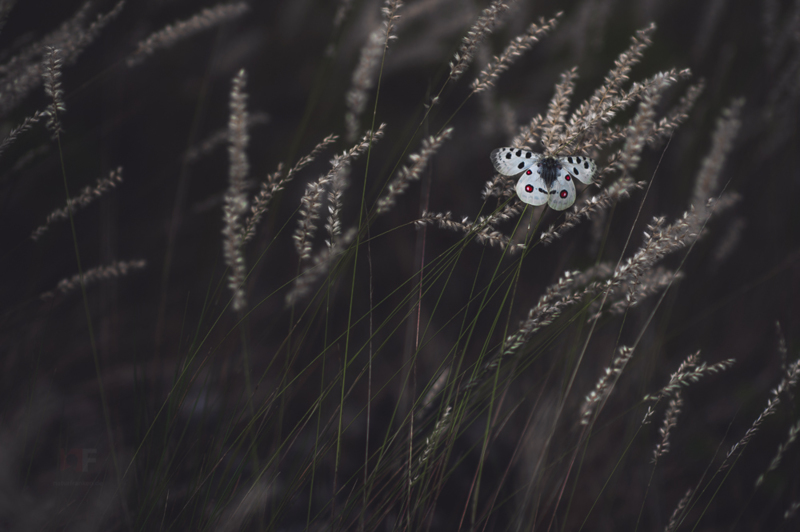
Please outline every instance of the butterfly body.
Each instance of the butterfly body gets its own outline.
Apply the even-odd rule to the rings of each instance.
[[[545,157],[530,151],[513,148],[500,148],[493,151],[490,157],[496,170],[503,175],[522,174],[516,185],[516,192],[523,202],[534,205],[548,205],[555,210],[565,210],[574,203],[576,196],[574,178],[586,184],[591,183],[596,171],[596,164],[592,159],[578,156],[559,157]]]
[[[554,157],[543,157],[537,164],[537,172],[541,177],[548,189],[552,188],[553,183],[555,183],[559,175],[559,172],[563,167]]]

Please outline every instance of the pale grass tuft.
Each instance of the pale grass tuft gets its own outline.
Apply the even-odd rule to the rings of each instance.
[[[690,488],[679,501],[671,516],[667,526],[665,528],[665,532],[674,532],[680,523],[680,519],[694,491]]]
[[[98,15],[94,22],[91,23],[86,30],[77,33],[64,40],[63,43],[57,44],[62,50],[65,66],[74,63],[78,56],[88,44],[94,41],[99,34],[106,25],[119,15],[125,4],[125,0],[119,0],[109,12]],[[93,2],[86,2],[85,7],[89,8]]]
[[[245,91],[247,76],[245,70],[241,69],[234,78],[231,96],[230,108],[231,112],[229,117],[228,134],[230,167],[229,174],[230,181],[234,184],[237,189],[244,189],[245,181],[249,173],[249,163],[246,152],[249,141],[249,135],[248,131],[249,117],[246,104],[247,98]]]
[[[708,215],[701,216],[693,209],[686,212],[673,224],[667,225],[664,217],[655,217],[644,233],[645,240],[642,246],[632,257],[621,263],[614,273],[614,280],[617,285],[629,279],[644,275],[646,271],[653,267],[655,263],[666,255],[690,245],[699,237],[701,230],[708,219]],[[711,207],[710,213],[730,206],[735,198],[722,196],[724,201],[718,202]]]
[[[228,143],[229,135],[229,129],[225,128],[217,131],[212,134],[200,143],[187,150],[185,157],[185,162],[190,164],[196,162],[203,157],[207,155],[220,146]],[[249,131],[256,126],[264,124],[269,121],[269,115],[262,112],[247,116],[247,125]]]
[[[47,119],[46,125],[55,140],[63,130],[57,114],[67,111],[63,99],[63,91],[61,87],[61,79],[63,62],[60,49],[54,46],[47,46],[45,51],[43,70],[44,88],[46,95],[52,100],[44,112]]]
[[[0,156],[11,145],[12,145],[21,134],[29,130],[43,118],[48,116],[47,111],[36,111],[34,114],[28,117],[24,118],[22,123],[18,126],[11,129],[5,139],[0,144]]]
[[[634,84],[631,93],[644,91],[642,98],[643,104],[628,124],[624,125],[616,124],[601,128],[596,128],[588,132],[583,143],[583,150],[599,150],[605,146],[618,141],[626,140],[626,145],[612,154],[606,167],[598,174],[598,182],[613,171],[624,170],[627,166],[622,163],[623,158],[638,157],[638,153],[646,144],[652,147],[657,147],[666,139],[688,118],[688,114],[705,86],[702,81],[689,87],[676,105],[664,116],[656,122],[654,118],[655,101],[667,86],[689,76],[689,70],[677,71],[674,69],[654,75],[642,84]],[[630,182],[630,178],[624,174],[621,182]],[[639,164],[637,159],[636,165],[626,162],[629,169]],[[650,103],[644,103],[649,97]]]
[[[348,184],[349,168],[345,167],[333,177],[328,195],[328,209],[329,215],[325,224],[325,228],[328,233],[328,238],[326,244],[328,248],[332,248],[336,246],[338,239],[342,233],[340,216],[342,207],[342,195],[344,190]]]
[[[43,293],[40,295],[40,299],[47,300],[54,298],[58,293],[65,295],[81,287],[81,276],[83,279],[83,284],[87,286],[98,281],[122,277],[132,271],[142,269],[146,267],[146,261],[140,259],[129,261],[116,261],[106,266],[101,266],[87,270],[82,275],[78,274],[66,279],[61,280],[57,285],[56,290]]]
[[[359,127],[358,121],[365,108],[367,100],[367,94],[375,85],[382,58],[388,48],[389,42],[397,38],[394,32],[399,15],[397,13],[403,4],[401,0],[386,0],[385,5],[382,9],[383,19],[381,26],[370,33],[368,40],[362,49],[359,63],[352,76],[352,85],[346,96],[347,111],[345,116],[345,120],[347,133],[346,138],[348,142],[353,142],[357,138]]]
[[[274,490],[271,485],[262,479],[259,479],[249,488],[232,498],[230,502],[220,516],[216,528],[216,532],[232,532],[242,530],[249,520],[254,519],[265,511],[267,503],[274,497]]]
[[[728,259],[741,240],[742,234],[747,225],[746,220],[742,217],[736,217],[725,226],[725,234],[719,240],[712,254],[710,265],[712,269],[717,269]]]
[[[495,174],[494,177],[486,182],[482,191],[482,199],[486,200],[490,197],[497,197],[501,199],[515,194],[514,189],[515,184],[518,179],[516,176],[505,176],[501,174]]]
[[[614,140],[623,138],[622,131],[615,127],[607,125],[616,115],[646,95],[648,91],[652,93],[655,87],[674,84],[678,80],[690,78],[691,74],[689,69],[678,70],[671,69],[656,74],[640,82],[634,82],[629,89],[625,91],[621,90],[613,97],[603,103],[601,112],[590,112],[587,119],[582,122],[574,122],[574,115],[567,127],[567,131],[561,138],[561,142],[555,153],[561,153],[566,151],[581,152],[596,150]],[[644,140],[648,141],[657,129],[657,125],[652,125]],[[631,125],[625,129],[625,137],[630,136]],[[601,126],[606,126],[604,130],[600,130]],[[640,127],[637,131],[645,131]],[[644,141],[637,144],[644,145]]]
[[[370,130],[365,134],[361,141],[352,148],[341,155],[335,155],[331,162],[331,170],[316,181],[308,184],[301,200],[299,227],[293,236],[296,249],[301,263],[311,257],[312,240],[316,230],[316,222],[320,216],[320,209],[322,205],[322,196],[326,187],[336,179],[339,173],[346,172],[352,159],[356,157],[368,149],[373,141],[381,138],[384,133],[385,124],[382,124],[374,134]]]
[[[448,405],[445,409],[441,416],[437,421],[432,432],[426,439],[423,449],[418,459],[418,473],[411,478],[411,485],[415,484],[421,477],[422,471],[435,451],[437,446],[449,428],[450,424],[450,418],[452,411],[452,406]]]
[[[312,240],[316,231],[316,223],[320,216],[320,209],[322,205],[322,199],[323,193],[326,187],[338,173],[324,175],[318,180],[307,185],[305,192],[301,200],[299,226],[295,233],[294,238],[295,247],[301,262],[310,258],[312,247]],[[345,171],[341,167],[338,172]]]
[[[93,2],[87,1],[78,10],[74,16],[40,40],[25,47],[16,55],[0,66],[0,75],[4,76],[0,83],[0,116],[5,116],[20,103],[32,91],[42,84],[46,68],[42,61],[36,60],[40,58],[44,59],[48,47],[58,48],[63,66],[72,65],[87,46],[96,39],[102,29],[120,13],[124,4],[124,0],[119,2],[107,13],[98,15],[96,19],[87,26],[87,18]]]
[[[334,17],[333,24],[334,29],[338,29],[341,25],[345,19],[352,7],[352,0],[339,0],[337,10]]]
[[[598,194],[587,199],[576,209],[571,209],[566,212],[564,219],[558,226],[551,225],[548,229],[540,234],[540,241],[546,245],[552,244],[555,240],[561,238],[565,232],[579,224],[582,220],[591,218],[594,214],[606,211],[614,202],[620,198],[628,197],[630,191],[636,188],[644,188],[645,182],[632,182],[621,183],[617,186],[605,189]]]
[[[704,362],[700,363],[700,351],[697,351],[686,358],[681,364],[676,372],[670,375],[669,382],[655,394],[643,396],[642,401],[653,401],[652,405],[648,406],[642,422],[643,425],[649,423],[655,412],[655,406],[662,399],[666,397],[675,397],[684,388],[693,383],[698,382],[703,375],[713,375],[731,367],[736,360],[730,358],[709,366]]]
[[[662,426],[659,430],[662,438],[660,442],[656,445],[651,461],[654,465],[659,458],[669,452],[670,446],[669,438],[671,430],[677,425],[677,417],[680,412],[683,405],[682,393],[678,390],[670,400]]]
[[[555,283],[547,288],[545,292],[539,299],[536,305],[531,308],[517,331],[506,338],[502,349],[494,353],[485,364],[481,374],[467,386],[477,386],[487,374],[491,372],[507,358],[515,354],[536,332],[549,325],[558,318],[570,307],[582,301],[586,297],[597,293],[607,284],[591,281],[584,289],[573,292],[573,288],[581,286],[601,272],[594,270],[588,276],[577,271],[567,272]],[[609,271],[603,276],[609,276],[613,273]]]
[[[663,117],[657,122],[648,137],[647,142],[652,146],[658,145],[660,141],[670,136],[678,126],[688,119],[690,111],[705,88],[705,83],[701,79],[698,83],[689,87],[684,95],[680,98],[678,103]]]
[[[541,128],[544,121],[544,115],[538,114],[530,120],[527,126],[521,127],[517,136],[513,138],[510,144],[513,147],[530,149],[539,141],[541,134]]]
[[[244,225],[242,237],[242,242],[248,242],[256,235],[256,227],[265,213],[274,195],[284,189],[288,180],[284,174],[284,167],[283,163],[278,163],[276,171],[268,174],[265,180],[261,183],[259,192],[255,195],[250,208],[250,213]]]
[[[667,385],[654,395],[646,395],[642,401],[658,401],[662,398],[672,396],[679,392],[680,388],[687,386],[693,382],[697,382],[702,374],[707,370],[704,363],[698,367],[700,350],[690,355],[681,364],[675,373],[672,374]],[[648,423],[652,414],[652,408],[650,408],[642,423]]]
[[[70,199],[64,208],[57,209],[47,216],[45,223],[32,232],[31,239],[36,241],[48,230],[50,225],[55,221],[68,219],[70,214],[86,206],[109,190],[116,187],[116,185],[122,182],[122,167],[116,169],[111,171],[108,177],[99,179],[94,187],[87,186],[75,197]]]
[[[712,139],[712,146],[710,151],[703,161],[697,176],[691,204],[697,209],[704,210],[708,200],[715,193],[724,164],[733,146],[734,141],[741,125],[740,114],[744,103],[744,99],[735,99],[729,107],[724,110],[718,120]]]
[[[640,62],[644,51],[652,42],[651,37],[656,25],[652,24],[642,30],[638,30],[631,40],[631,46],[615,60],[615,66],[605,78],[604,84],[595,91],[591,97],[578,108],[570,119],[566,132],[566,141],[571,142],[580,134],[589,130],[599,123],[608,121],[615,113],[621,102],[625,100],[625,95],[621,90],[622,85],[628,80],[628,76],[633,66]]]
[[[416,415],[418,419],[422,419],[424,413],[430,408],[436,398],[445,386],[450,375],[451,369],[450,367],[445,367],[440,374],[430,387],[428,391],[425,395],[420,404],[420,409],[418,410]]]
[[[338,140],[338,135],[331,134],[327,136],[318,144],[314,147],[310,153],[298,160],[298,162],[291,168],[287,174],[286,179],[289,180],[298,172],[309,164],[323,151],[330,145]],[[383,125],[382,125],[378,132],[382,131]]]
[[[766,474],[776,469],[780,463],[785,452],[788,448],[797,438],[798,434],[800,434],[800,420],[790,427],[786,441],[778,446],[776,453],[766,471],[759,476],[755,483],[755,487],[759,487],[762,483]]]
[[[746,432],[742,439],[732,446],[720,468],[721,471],[729,466],[731,457],[740,455],[757,432],[765,419],[775,413],[781,401],[781,394],[790,392],[795,386],[800,375],[800,358],[787,366],[784,372],[784,377],[776,387],[771,390],[769,399],[766,407],[757,418]]]
[[[283,164],[279,163],[276,171],[268,175],[266,179],[261,185],[251,207],[251,212],[246,222],[243,237],[244,242],[251,240],[255,235],[257,224],[266,212],[268,206],[275,194],[283,190],[288,182],[292,180],[295,174],[314,160],[321,152],[338,139],[338,135],[329,135],[321,142],[307,155],[302,158],[284,175]]]
[[[779,357],[781,361],[781,370],[785,372],[788,370],[788,351],[785,338],[779,321],[776,321],[775,325],[776,327],[776,334],[778,338],[778,344],[777,348]]]
[[[489,6],[482,13],[463,39],[462,44],[458,51],[454,55],[454,61],[450,61],[450,79],[457,80],[467,69],[471,63],[478,47],[492,32],[498,21],[499,16],[508,9],[508,5],[499,0],[493,0]]]
[[[549,104],[547,113],[540,127],[544,129],[545,135],[542,139],[542,144],[545,150],[545,154],[552,154],[558,146],[565,129],[565,119],[569,108],[570,98],[574,91],[577,74],[577,67],[574,67],[569,70],[561,74],[561,80],[556,85],[555,93]]]
[[[670,86],[683,79],[687,79],[692,75],[688,69],[680,70],[670,69],[658,73],[640,82],[634,82],[628,91],[624,91],[611,102],[605,115],[598,120],[591,129],[582,130],[570,138],[562,137],[562,144],[567,145],[576,142],[576,149],[583,151],[599,150],[603,147],[617,141],[625,140],[627,144],[613,156],[615,164],[610,169],[634,169],[638,164],[638,160],[634,160],[646,144],[655,146],[670,134],[688,116],[686,106],[691,105],[699,94],[699,90],[689,89],[689,93],[682,98],[678,105],[659,121],[655,122],[655,110],[662,93]],[[608,122],[620,111],[626,108],[636,101],[641,102],[636,114],[627,125],[608,125],[602,128],[598,127]],[[625,165],[619,163],[624,160]]]
[[[610,394],[623,370],[632,356],[634,351],[632,347],[623,346],[618,349],[618,353],[612,362],[610,366],[606,367],[602,375],[591,392],[586,397],[580,411],[580,425],[588,425],[592,418],[598,405],[602,408],[602,405]]]
[[[656,108],[665,89],[676,82],[676,78],[664,73],[654,76],[653,81],[645,88],[636,114],[629,127],[624,147],[617,164],[624,177],[630,175],[638,166],[641,159],[641,153],[655,127]]]
[[[420,218],[414,222],[416,227],[420,228],[426,225],[437,225],[443,229],[459,232],[463,232],[468,237],[474,237],[481,244],[491,247],[507,248],[508,252],[514,254],[524,249],[524,244],[515,244],[511,243],[511,239],[498,230],[495,229],[484,220],[472,223],[465,218],[460,222],[453,219],[451,212],[441,213],[436,213],[424,212]]]
[[[285,301],[289,307],[307,296],[311,289],[319,279],[333,268],[342,253],[350,244],[354,240],[356,233],[355,228],[350,228],[344,235],[336,239],[333,244],[325,247],[312,258],[309,253],[311,265],[300,274],[295,280],[292,290],[286,295]]]
[[[542,16],[537,23],[532,23],[522,35],[516,37],[506,48],[500,56],[495,56],[492,60],[471,84],[474,93],[482,92],[493,86],[502,72],[506,71],[513,62],[525,52],[529,50],[546,34],[555,28],[563,12],[558,12],[554,17],[546,21]]]
[[[655,122],[655,109],[662,92],[682,77],[688,75],[687,71],[677,71],[672,70],[655,75],[637,86],[636,91],[641,93],[641,103],[639,109],[629,125],[623,130],[608,127],[609,134],[600,134],[591,139],[586,140],[586,146],[593,149],[615,140],[625,138],[625,146],[610,157],[607,165],[599,171],[596,181],[600,182],[609,174],[616,171],[621,171],[623,175],[598,194],[587,200],[576,209],[569,210],[559,226],[551,227],[540,235],[541,242],[550,244],[584,219],[589,219],[595,214],[606,210],[618,200],[628,197],[635,188],[643,189],[646,182],[637,182],[629,175],[638,165],[641,158],[641,152],[646,144],[657,142],[664,135],[669,135],[685,118],[689,108],[699,94],[700,87],[690,91],[681,101],[673,112],[659,121]],[[563,138],[561,146],[567,141]]]
[[[654,218],[644,234],[645,239],[641,247],[629,258],[622,262],[616,267],[608,280],[602,283],[596,281],[589,284],[584,289],[571,294],[559,292],[559,298],[551,304],[546,304],[542,301],[529,311],[528,316],[517,332],[507,337],[504,348],[491,357],[487,367],[492,367],[513,354],[536,332],[556,319],[569,307],[604,290],[611,291],[645,275],[662,258],[693,243],[698,237],[701,229],[708,219],[708,215],[702,217],[692,210],[686,212],[672,224],[666,226],[666,220],[661,217]],[[736,198],[732,196],[724,196],[708,209],[709,215],[717,212],[732,205]]]
[[[246,269],[242,238],[243,233],[242,218],[247,210],[248,204],[245,189],[245,181],[249,172],[249,162],[247,158],[246,150],[249,140],[247,129],[246,87],[246,72],[242,68],[234,78],[232,85],[228,134],[229,148],[229,186],[224,196],[223,219],[223,252],[228,271],[228,283],[233,295],[231,305],[233,310],[238,312],[244,309],[245,303],[244,283],[246,275]]]
[[[169,24],[162,29],[157,31],[138,43],[136,51],[128,58],[127,63],[129,67],[140,64],[145,59],[159,50],[171,47],[181,40],[188,38],[202,31],[237,18],[248,12],[250,8],[246,2],[237,2],[239,3],[221,4],[205,9],[188,19]]]
[[[604,312],[613,316],[619,316],[636,306],[644,299],[661,291],[668,287],[675,281],[684,277],[683,272],[676,272],[659,267],[648,271],[643,275],[632,279],[622,284],[609,294],[609,299],[615,299]],[[586,321],[590,322],[599,318],[603,313],[599,308],[599,303],[590,305],[591,315]]]
[[[507,202],[501,209],[487,216],[478,216],[478,223],[485,223],[492,226],[515,219],[522,213],[526,206],[525,204],[518,200]]]
[[[450,138],[453,128],[447,128],[437,135],[422,140],[421,147],[419,152],[409,156],[410,165],[402,168],[388,186],[386,194],[378,200],[376,210],[378,214],[384,213],[391,209],[396,203],[396,200],[399,195],[403,194],[411,182],[419,179],[429,160],[438,150],[444,141]]]
[[[788,520],[792,518],[800,507],[800,501],[796,501],[791,504],[788,509],[784,512],[784,517],[783,515],[784,520]]]

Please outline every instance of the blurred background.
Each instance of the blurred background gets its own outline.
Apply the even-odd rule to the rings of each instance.
[[[330,303],[288,308],[283,299],[299,269],[291,238],[305,186],[330,169],[329,158],[345,149],[345,97],[367,36],[381,24],[381,1],[354,0],[337,26],[337,14],[345,3],[304,0],[251,2],[249,12],[187,37],[131,66],[126,61],[147,36],[214,3],[144,0],[127,3],[62,74],[65,98],[60,145],[40,123],[0,153],[1,301],[0,520],[4,529],[221,529],[236,525],[283,530],[356,528],[365,511],[368,529],[404,528],[402,496],[393,510],[358,510],[366,431],[365,405],[371,396],[371,445],[377,449],[408,412],[411,399],[437,378],[456,344],[470,291],[515,260],[473,241],[419,307],[422,347],[409,366],[418,311],[406,301],[423,259],[433,261],[463,236],[431,226],[423,233],[412,225],[424,209],[472,219],[483,209],[482,185],[494,175],[488,156],[547,106],[562,71],[578,66],[573,108],[593,93],[637,30],[655,21],[654,41],[630,76],[637,81],[669,68],[690,68],[693,76],[668,92],[662,111],[674,105],[690,84],[705,80],[705,91],[668,144],[646,149],[635,178],[652,182],[645,200],[640,190],[597,223],[585,222],[549,246],[538,246],[525,260],[511,311],[503,314],[513,328],[561,273],[632,254],[653,215],[674,219],[688,209],[694,183],[721,111],[742,96],[742,126],[722,170],[720,186],[739,193],[742,201],[711,221],[697,246],[664,262],[685,272],[657,308],[653,297],[624,318],[605,318],[593,335],[568,410],[574,413],[612,357],[615,345],[627,345],[645,329],[642,342],[601,417],[566,493],[553,524],[563,529],[662,528],[687,488],[710,486],[687,520],[702,529],[795,529],[798,517],[784,521],[784,512],[800,500],[797,448],[788,448],[778,471],[753,488],[797,420],[797,400],[788,394],[733,467],[705,485],[726,454],[762,412],[788,361],[796,359],[800,298],[800,150],[800,1],[693,2],[606,0],[510,2],[510,7],[461,80],[449,84],[426,120],[426,105],[446,80],[452,55],[487,2],[460,0],[406,1],[382,71],[376,118],[388,128],[370,152],[367,184],[364,155],[354,164],[344,198],[343,227],[357,226],[362,186],[371,205],[394,167],[447,123],[455,132],[434,157],[425,177],[370,227],[371,239],[331,285]],[[509,402],[526,406],[508,413],[508,425],[488,446],[481,498],[500,493],[478,526],[503,531],[523,522],[549,526],[553,501],[543,496],[539,516],[519,498],[543,444],[529,441],[523,466],[502,477],[532,408],[534,423],[548,424],[566,377],[542,378],[550,370],[569,375],[571,360],[561,355],[586,338],[585,314],[538,342],[535,357],[517,372]],[[291,166],[332,132],[341,139],[295,177],[274,200],[246,252],[248,316],[225,309],[230,297],[222,254],[222,205],[229,178],[225,143],[196,157],[186,156],[228,125],[231,80],[241,68],[247,71],[248,110],[259,117],[250,128],[250,195],[280,163]],[[688,388],[670,451],[653,474],[649,461],[659,422],[634,439],[643,411],[641,397],[662,387],[688,354],[698,351],[708,364],[734,357],[734,367]],[[483,426],[477,422],[455,440],[447,481],[420,525],[448,531],[470,528],[462,521],[482,447]],[[9,77],[14,58],[74,17],[83,1],[0,2],[10,8],[0,35],[0,74]],[[322,441],[317,417],[306,418],[322,388],[337,380],[346,350],[367,345],[370,296],[388,327],[375,335],[370,389],[359,357],[345,379],[354,386],[342,408],[346,431],[336,438],[338,387],[320,417],[342,449],[320,454],[313,488],[309,487],[308,457]],[[564,11],[558,26],[510,67],[491,92],[467,98],[479,69],[539,17],[550,18]],[[121,166],[123,182],[74,215],[74,231],[62,220],[34,243],[29,236],[65,199],[64,178],[72,195]],[[43,301],[39,296],[77,273],[76,248],[83,270],[120,261],[145,260],[147,267],[119,276]],[[39,86],[0,115],[0,137],[50,102]],[[560,489],[570,462],[558,448],[546,456],[537,489]],[[466,360],[474,362],[484,338],[503,339],[487,318],[476,325],[472,342],[461,346]],[[264,504],[256,520],[226,515],[248,492]],[[566,420],[554,441],[572,451],[579,430]],[[113,1],[90,2],[85,26],[116,6]],[[360,126],[369,129],[376,95],[372,89]],[[352,268],[371,281],[351,284]],[[564,216],[548,211],[544,227]],[[493,299],[488,316],[504,307]],[[325,246],[320,228],[314,249]]]

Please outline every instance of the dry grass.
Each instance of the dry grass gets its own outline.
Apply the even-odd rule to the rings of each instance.
[[[706,8],[658,1],[643,3],[586,0],[550,7],[515,1],[243,2],[217,4],[104,2],[32,4],[0,0],[0,186],[4,205],[3,408],[0,418],[0,521],[20,530],[419,530],[794,529],[797,452],[798,309],[797,130],[800,2],[714,2]],[[523,203],[515,194],[516,176],[493,175],[489,153],[503,145],[556,157],[590,157],[598,163],[594,183],[579,186],[576,204],[563,212]],[[686,36],[695,19],[703,34]],[[44,24],[44,9],[62,22]]]

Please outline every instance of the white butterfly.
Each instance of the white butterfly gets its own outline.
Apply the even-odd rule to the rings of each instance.
[[[552,209],[560,211],[568,208],[575,202],[576,192],[573,177],[586,184],[591,184],[597,169],[594,159],[577,156],[572,156],[556,158],[543,156],[526,150],[507,147],[493,150],[490,157],[495,168],[500,174],[511,176],[522,173],[516,185],[516,192],[523,202],[537,206],[547,203]]]

